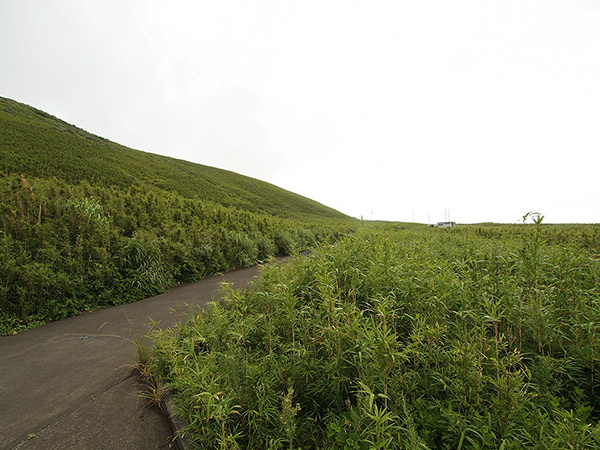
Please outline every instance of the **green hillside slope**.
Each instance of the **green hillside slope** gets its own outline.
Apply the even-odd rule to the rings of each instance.
[[[150,186],[176,192],[185,197],[205,199],[249,211],[294,218],[312,216],[331,218],[347,218],[342,213],[309,199],[282,189],[268,183],[228,171],[135,150],[125,147],[89,133],[35,108],[4,98],[0,97],[0,172],[23,174],[27,177],[56,177],[72,183],[84,180],[92,180],[96,183],[126,187],[133,185]]]
[[[322,205],[269,184],[230,172],[129,149],[88,133],[36,109],[5,99],[0,99],[0,334],[13,333],[21,329],[95,309],[136,300],[159,293],[180,282],[191,282],[213,273],[254,264],[270,257],[288,254],[320,244],[334,242],[353,230],[358,221]]]

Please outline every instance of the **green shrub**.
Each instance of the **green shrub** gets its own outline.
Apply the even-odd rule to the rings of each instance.
[[[133,186],[128,189],[83,183],[73,185],[57,179],[27,179],[20,175],[8,175],[0,185],[0,268],[0,309],[20,329],[31,324],[68,317],[83,311],[137,300],[163,291],[175,283],[195,281],[206,275],[237,267],[249,266],[274,255],[305,246],[312,241],[309,234],[298,233],[300,221],[253,214],[199,200],[185,199],[177,194],[143,189]],[[349,230],[345,222],[309,223],[326,236],[334,230]],[[279,249],[273,239],[274,234],[285,236],[285,243]]]

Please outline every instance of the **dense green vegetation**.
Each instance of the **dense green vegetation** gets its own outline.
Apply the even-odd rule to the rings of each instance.
[[[177,407],[190,424],[185,431],[198,448],[301,449],[596,449],[600,448],[600,226],[546,226],[538,223],[508,227],[461,227],[451,230],[427,229],[383,230],[365,226],[336,246],[323,246],[308,257],[299,257],[292,263],[267,267],[250,290],[227,291],[221,301],[189,317],[187,324],[155,333],[154,373],[175,391]]]
[[[153,188],[175,192],[186,198],[197,198],[248,211],[290,218],[305,219],[319,218],[348,219],[345,215],[314,201],[264,182],[227,171],[171,158],[130,149],[89,133],[35,108],[0,97],[0,173],[12,173],[23,174],[27,179],[56,177],[73,184],[83,181],[108,186],[118,186],[126,190],[134,186],[142,189]]]
[[[208,274],[253,264],[271,257],[305,249],[321,242],[332,242],[351,230],[356,222],[322,205],[259,181],[228,172],[131,150],[89,134],[33,108],[0,98],[0,334],[12,333],[24,328],[73,315],[83,311],[136,300],[161,292],[177,282],[197,280]]]

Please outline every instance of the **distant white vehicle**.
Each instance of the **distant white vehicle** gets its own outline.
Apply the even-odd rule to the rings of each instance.
[[[438,222],[435,226],[439,228],[452,228],[456,226],[456,224],[455,222],[447,221],[445,222]]]

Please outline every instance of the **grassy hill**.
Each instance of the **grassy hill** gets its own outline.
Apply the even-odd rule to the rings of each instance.
[[[299,218],[313,217],[342,219],[347,217],[333,209],[265,182],[224,170],[131,149],[94,135],[30,106],[0,97],[0,172],[23,174],[27,177],[57,177],[72,183],[88,180],[105,185],[152,187],[175,192],[187,198],[207,199],[227,206],[284,217]]]
[[[313,201],[261,181],[226,171],[130,149],[86,132],[34,108],[0,97],[0,334],[13,333],[20,329],[77,314],[82,311],[133,301],[164,291],[176,283],[193,281],[216,272],[255,264],[272,256],[284,255],[323,243],[336,241],[354,228],[358,221]]]

